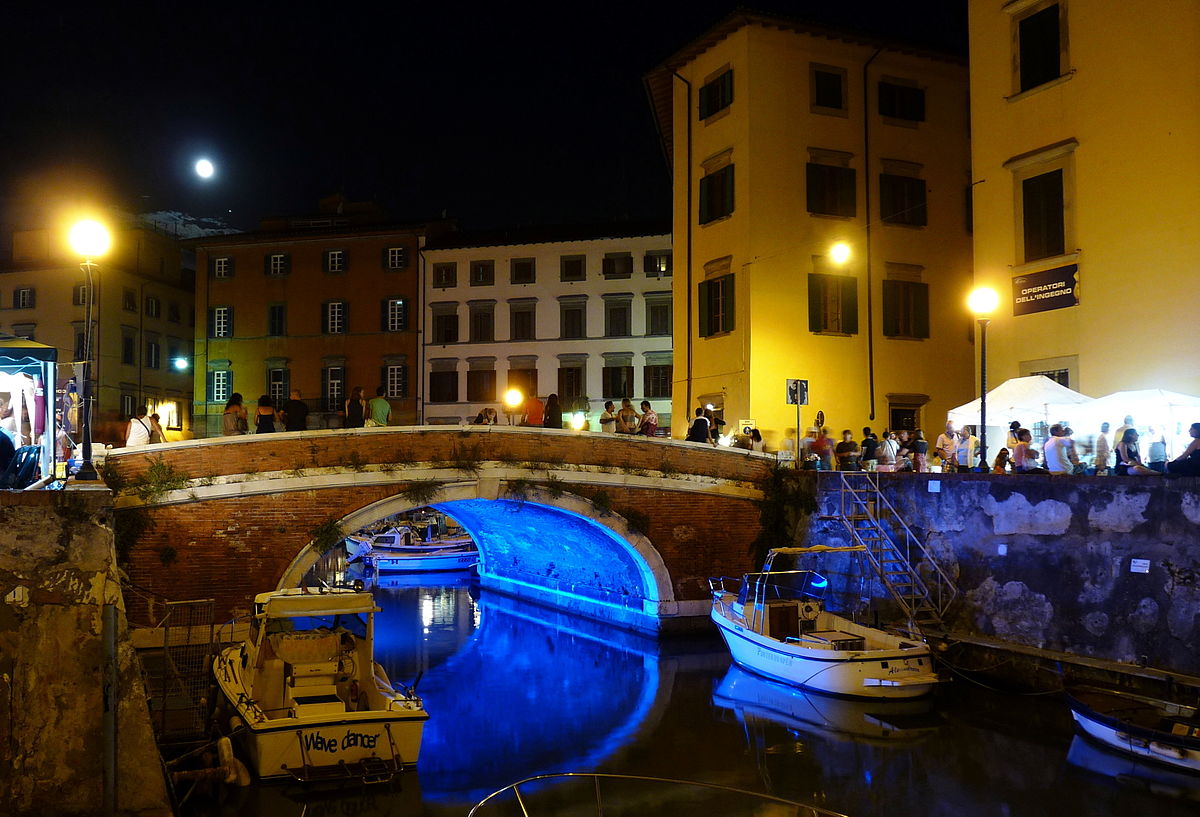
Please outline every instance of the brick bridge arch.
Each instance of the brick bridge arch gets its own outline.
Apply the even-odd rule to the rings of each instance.
[[[172,599],[215,598],[219,617],[245,613],[255,592],[295,584],[320,556],[313,532],[333,521],[348,532],[405,510],[431,505],[456,518],[477,540],[481,553],[481,583],[493,588],[641,630],[658,631],[707,613],[707,575],[742,573],[749,565],[749,546],[758,533],[759,486],[773,464],[763,455],[646,438],[500,426],[391,428],[303,432],[191,441],[109,453],[104,471],[117,491],[116,506],[137,533],[127,560],[133,584]]]

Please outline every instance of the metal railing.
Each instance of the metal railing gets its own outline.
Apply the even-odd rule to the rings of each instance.
[[[632,802],[638,803],[642,814],[712,813],[729,817],[758,815],[768,813],[782,817],[846,817],[839,812],[766,794],[718,784],[636,775],[593,773],[559,773],[538,775],[511,784],[487,796],[470,810],[467,817],[516,814],[526,817],[538,815],[583,814],[584,797],[594,800],[596,817],[604,817],[606,797],[614,813],[624,813]],[[590,781],[592,786],[570,797],[560,786],[573,780]],[[648,785],[656,788],[648,791],[644,788]]]
[[[880,489],[878,474],[871,472],[838,472],[823,472],[824,477],[838,479],[838,515],[856,545],[863,546],[872,566],[891,596],[900,606],[909,620],[918,627],[929,626],[941,627],[944,615],[959,593],[954,581]]]

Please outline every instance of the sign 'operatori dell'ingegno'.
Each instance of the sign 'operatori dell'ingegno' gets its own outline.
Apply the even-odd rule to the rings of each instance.
[[[1078,305],[1077,286],[1078,265],[1072,264],[1064,266],[1019,276],[1013,279],[1013,314],[1018,316]]]

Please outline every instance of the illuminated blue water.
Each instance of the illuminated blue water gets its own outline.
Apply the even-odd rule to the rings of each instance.
[[[420,675],[419,689],[431,714],[418,771],[404,774],[401,791],[355,790],[316,799],[276,785],[228,793],[222,806],[198,799],[193,814],[335,816],[463,815],[484,795],[522,778],[556,771],[597,771],[704,780],[813,803],[856,817],[1070,815],[1180,815],[1200,812],[1200,780],[1152,771],[1074,741],[1067,709],[1055,696],[1023,697],[993,693],[967,683],[955,683],[928,703],[864,704],[799,693],[731,667],[723,645],[715,636],[659,643],[462,585],[437,587],[377,587],[377,656],[394,682],[410,683]],[[717,814],[683,801],[644,801],[606,802],[605,815]],[[573,814],[597,814],[583,792]]]

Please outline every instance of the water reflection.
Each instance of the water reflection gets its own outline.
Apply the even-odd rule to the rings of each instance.
[[[432,717],[425,730],[419,772],[425,801],[468,805],[515,780],[541,773],[596,768],[636,734],[660,696],[656,642],[624,632],[571,620],[553,611],[499,595],[484,594],[477,599],[458,588],[380,588],[376,596],[384,612],[377,617],[377,657],[392,678],[410,681],[425,672],[418,688]]]

